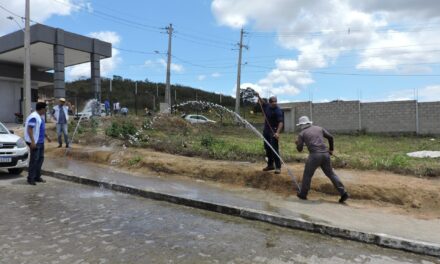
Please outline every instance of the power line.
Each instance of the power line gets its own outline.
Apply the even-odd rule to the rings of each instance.
[[[94,16],[110,21],[135,28],[143,30],[156,32],[160,32],[161,28],[159,27],[142,23],[129,19],[123,17],[117,16],[104,12],[94,9],[91,11],[82,5],[68,4],[64,2],[57,0],[52,0],[52,1],[65,5],[65,6],[74,7],[78,10],[82,11],[89,15]]]
[[[24,19],[24,17],[17,14],[8,9],[1,5],[0,4],[0,8],[7,12],[8,13],[18,18]]]
[[[332,34],[343,34],[345,35],[353,33],[370,32],[374,31],[375,32],[399,33],[406,32],[414,32],[431,31],[434,29],[440,29],[440,27],[430,25],[440,25],[439,23],[429,23],[425,24],[404,25],[398,26],[397,25],[386,27],[380,27],[367,29],[355,28],[349,26],[345,28],[334,29],[330,29],[311,31],[280,31],[276,32],[258,31],[250,31],[249,33],[256,37],[270,37],[274,36],[287,37],[294,37],[308,35],[314,37]],[[397,31],[390,31],[395,30]]]
[[[177,31],[177,34],[179,34],[188,38],[193,39],[194,39],[210,43],[218,44],[219,45],[232,46],[235,45],[231,42],[221,41],[214,39],[206,37],[203,37],[186,33],[183,33],[179,31]]]
[[[175,37],[182,40],[194,43],[201,45],[210,47],[215,48],[227,50],[232,50],[230,49],[232,48],[221,45],[214,44],[212,43],[208,43],[192,39],[187,38],[181,35],[176,34]]]
[[[374,74],[352,73],[336,72],[316,71],[311,71],[303,69],[294,70],[286,69],[276,69],[280,71],[293,72],[299,72],[316,74],[329,75],[334,75],[351,76],[355,76],[376,77],[427,77],[440,76],[440,74]],[[272,69],[274,68],[264,66],[247,64],[248,67],[262,68],[265,69]]]
[[[183,63],[197,67],[206,68],[218,69],[225,68],[230,68],[235,67],[235,65],[221,66],[215,66],[209,65],[211,66],[204,65],[193,63],[187,60],[183,59],[180,58],[174,55],[172,57]]]
[[[116,47],[113,46],[114,49],[125,52],[134,53],[150,55],[152,54],[155,55],[153,54],[164,55],[168,53],[160,52],[157,51],[151,52],[139,50],[128,49]]]

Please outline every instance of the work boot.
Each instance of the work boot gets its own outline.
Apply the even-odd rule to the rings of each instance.
[[[30,185],[36,185],[35,181],[26,180],[28,181],[26,182]]]
[[[345,201],[349,198],[349,194],[346,192],[340,197],[339,202],[340,203],[345,203]]]
[[[303,200],[307,200],[307,197],[303,196],[298,193],[297,196],[299,199]]]
[[[270,171],[276,169],[274,167],[268,166],[264,168],[263,167],[263,171]]]
[[[281,169],[277,168],[276,168],[274,173],[276,174],[280,174],[281,173]]]
[[[62,146],[62,144],[59,144],[57,148],[61,148]]]

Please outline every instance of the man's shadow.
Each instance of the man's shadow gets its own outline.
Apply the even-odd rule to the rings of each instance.
[[[0,182],[5,181],[10,181],[12,180],[11,184],[23,184],[23,185],[27,184],[27,180],[25,175],[26,171],[23,172],[19,174],[11,174],[6,170],[4,170],[0,168]]]

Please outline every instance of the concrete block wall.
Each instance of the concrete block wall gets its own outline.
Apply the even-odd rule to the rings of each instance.
[[[288,132],[292,132],[297,130],[296,123],[298,122],[298,118],[301,116],[311,116],[311,110],[312,112],[311,105],[313,109],[313,105],[310,102],[294,102],[296,103],[292,103],[280,104],[280,106],[284,112],[284,116],[285,126],[284,130]]]
[[[312,104],[312,115],[311,113],[310,102],[302,102],[279,104],[285,113],[285,130],[290,132],[297,131],[296,123],[300,116],[306,115],[312,118],[314,124],[324,127],[330,131],[342,133],[359,131],[359,127],[369,133],[417,133],[417,118],[416,101],[405,101],[360,103],[360,116],[359,113],[359,101],[341,101],[326,103],[316,103]],[[418,134],[440,134],[440,102],[428,102],[424,103],[418,103]]]
[[[366,129],[366,132],[379,133],[416,133],[416,101],[392,101],[389,102],[361,103],[361,117],[362,129]]]
[[[350,132],[359,130],[359,101],[334,101],[336,102],[324,103],[317,103],[313,104],[313,120],[314,124],[324,127],[329,131],[346,132]]]
[[[422,134],[440,134],[440,102],[428,102],[424,103],[419,103],[418,105],[419,127],[419,133]]]

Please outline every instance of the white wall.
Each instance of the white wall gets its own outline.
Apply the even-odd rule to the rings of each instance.
[[[4,123],[11,123],[15,122],[15,118],[14,113],[20,112],[20,90],[22,86],[22,81],[0,80],[0,121]],[[37,88],[33,82],[32,87],[33,89]],[[35,103],[32,103],[32,108],[35,109]]]

